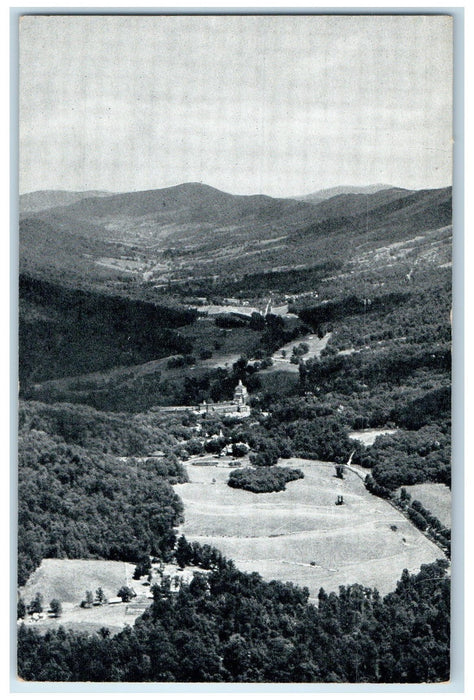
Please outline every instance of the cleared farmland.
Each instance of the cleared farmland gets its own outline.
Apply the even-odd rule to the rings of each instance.
[[[120,630],[127,624],[133,624],[134,619],[151,603],[146,597],[148,590],[133,580],[133,587],[136,591],[139,599],[134,599],[138,605],[130,605],[123,604],[99,606],[88,609],[81,608],[80,604],[89,589],[95,596],[96,590],[101,586],[106,597],[111,598],[117,595],[118,590],[125,585],[131,586],[134,565],[130,563],[111,561],[92,560],[44,559],[41,564],[31,576],[24,587],[20,589],[20,594],[27,603],[39,592],[43,595],[45,611],[53,597],[62,602],[63,614],[59,619],[49,618],[34,624],[40,629],[61,626],[78,630],[95,630],[105,626],[114,631]]]
[[[244,571],[257,571],[267,579],[280,579],[308,587],[313,598],[322,585],[327,591],[337,590],[339,585],[355,583],[375,587],[383,594],[393,589],[404,568],[414,573],[424,563],[443,557],[443,553],[388,503],[368,493],[359,477],[349,471],[343,481],[336,479],[334,465],[295,458],[281,461],[282,465],[301,468],[306,478],[287,484],[286,492],[257,494],[230,488],[226,485],[229,469],[222,466],[187,466],[190,483],[174,486],[185,504],[185,521],[180,530],[188,539],[210,544],[218,548]],[[344,506],[335,506],[337,495],[344,497]]]
[[[130,585],[135,566],[129,563],[113,561],[89,560],[44,559],[41,564],[30,577],[21,591],[22,596],[28,601],[39,591],[43,594],[45,603],[49,602],[54,597],[65,603],[79,604],[85,597],[86,590],[90,590],[94,593],[101,586],[107,598],[115,596],[122,585]]]
[[[293,348],[301,343],[307,344],[309,349],[302,359],[305,360],[315,357],[319,358],[322,351],[326,346],[332,334],[328,332],[323,338],[319,338],[316,334],[307,335],[292,341],[279,348],[272,356],[273,364],[269,369],[263,370],[263,374],[278,371],[297,373],[299,372],[298,364],[291,363],[291,359]]]

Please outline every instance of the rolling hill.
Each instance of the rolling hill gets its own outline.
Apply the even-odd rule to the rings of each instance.
[[[293,198],[301,201],[305,201],[310,203],[317,204],[325,200],[339,195],[348,194],[373,194],[380,191],[394,189],[391,185],[383,184],[373,184],[375,185],[361,186],[337,186],[320,190]]]
[[[67,205],[48,208],[23,215],[20,222],[20,269],[44,278],[67,278],[72,284],[111,285],[152,283],[157,286],[215,276],[241,278],[245,275],[315,266],[329,260],[343,266],[353,261],[355,251],[401,242],[447,226],[451,223],[451,188],[413,192],[397,188],[382,189],[368,194],[347,193],[337,194],[318,204],[286,199],[276,199],[264,195],[235,196],[198,183],[189,183],[163,189],[82,198]]]
[[[107,196],[111,193],[104,191],[93,190],[85,191],[49,190],[40,190],[23,194],[19,198],[19,210],[21,214],[25,214],[44,210],[61,206],[69,205],[86,198]]]

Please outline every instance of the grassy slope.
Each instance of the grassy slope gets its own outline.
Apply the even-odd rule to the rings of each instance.
[[[256,494],[229,488],[226,484],[229,468],[207,467],[188,467],[190,483],[173,487],[185,503],[185,522],[181,529],[189,540],[207,542],[220,549],[242,569],[261,573],[265,578],[287,580],[309,587],[312,596],[316,596],[321,585],[327,590],[336,590],[339,585],[357,582],[369,586],[375,586],[383,593],[391,591],[404,566],[413,572],[423,563],[441,556],[441,552],[386,502],[369,494],[358,477],[349,473],[343,482],[335,479],[333,465],[297,459],[281,460],[280,464],[302,469],[306,478],[287,484],[286,491],[269,494]],[[337,508],[335,501],[338,494],[343,494],[346,505]]]

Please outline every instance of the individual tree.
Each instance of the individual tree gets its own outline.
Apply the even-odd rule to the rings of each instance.
[[[196,438],[192,438],[186,442],[185,446],[188,453],[192,455],[199,455],[204,453],[204,450],[202,441]]]
[[[248,452],[249,450],[248,446],[244,443],[234,443],[232,446],[232,455],[235,457],[241,457],[245,456]]]
[[[137,580],[144,576],[148,575],[151,569],[151,564],[150,559],[148,555],[145,555],[137,562],[133,576],[134,579]]]
[[[122,586],[119,591],[118,590],[117,596],[121,598],[123,602],[128,602],[135,596],[134,591],[130,588],[126,586]]]
[[[89,591],[86,591],[85,599],[81,602],[81,607],[86,608],[91,608],[93,604],[94,600],[94,595],[93,597],[92,591],[88,590]]]
[[[258,441],[258,447],[256,451],[250,455],[250,462],[255,466],[270,466],[276,464],[280,455],[278,444],[275,440],[265,438]]]
[[[182,568],[191,563],[193,555],[193,549],[186,539],[184,535],[180,535],[182,536],[178,539],[175,555],[178,566]]]
[[[21,599],[21,596],[18,600],[17,605],[17,619],[22,619],[25,617],[26,613],[26,605],[22,597]]]
[[[260,331],[264,330],[265,326],[265,319],[263,315],[257,312],[253,312],[250,319],[249,326],[252,330]]]
[[[404,502],[408,502],[411,500],[411,496],[410,495],[407,491],[406,488],[402,487],[401,489],[400,496],[400,500]]]
[[[105,603],[106,601],[106,597],[102,587],[99,587],[96,591],[96,599],[101,605]]]
[[[199,572],[195,572],[192,580],[189,585],[189,591],[194,598],[198,598],[203,596],[207,594],[208,588],[207,577],[203,574]]]
[[[44,601],[42,594],[38,592],[37,594],[36,592],[35,598],[31,601],[30,606],[30,612],[35,613],[41,613],[43,610],[43,599]]]
[[[55,598],[50,601],[50,610],[54,617],[60,617],[62,613],[62,605],[60,601]]]

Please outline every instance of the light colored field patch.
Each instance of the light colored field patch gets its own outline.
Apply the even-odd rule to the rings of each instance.
[[[152,602],[150,590],[153,583],[159,583],[161,579],[157,565],[152,566],[152,580],[149,586],[145,584],[146,576],[137,581],[133,579],[135,565],[131,563],[97,560],[45,559],[30,577],[26,584],[19,592],[27,604],[40,592],[44,599],[43,607],[46,612],[51,600],[56,597],[62,604],[62,615],[58,618],[46,617],[36,622],[27,617],[25,623],[41,631],[61,626],[78,631],[97,631],[104,627],[115,633],[134,622]],[[97,588],[102,587],[107,599],[115,597],[122,586],[127,586],[133,589],[137,595],[128,603],[119,603],[83,608],[79,605],[89,589],[95,597]],[[188,567],[183,571],[171,564],[165,564],[163,573],[173,579],[176,575],[188,582],[198,567]]]
[[[367,430],[355,431],[349,433],[349,438],[362,442],[365,446],[369,446],[374,443],[376,438],[380,435],[389,435],[398,431],[395,429],[365,429]]]
[[[328,332],[323,338],[319,338],[316,334],[312,334],[299,338],[288,343],[280,348],[273,354],[272,358],[274,365],[263,372],[266,373],[277,371],[283,371],[295,373],[299,372],[298,365],[291,363],[291,359],[293,347],[305,342],[309,347],[309,351],[301,358],[304,360],[315,357],[319,358],[322,351],[326,346],[332,334]]]
[[[425,483],[421,484],[408,485],[404,487],[411,496],[412,500],[416,500],[420,501],[424,508],[430,511],[434,516],[438,518],[443,525],[449,528],[451,527],[451,491],[445,484],[439,483]]]
[[[279,461],[282,465],[302,468],[306,478],[288,484],[283,492],[256,494],[226,486],[229,470],[223,467],[187,466],[190,483],[174,486],[185,504],[185,522],[181,529],[188,539],[210,544],[218,548],[243,571],[258,571],[267,579],[289,580],[308,587],[313,598],[321,586],[328,590],[337,590],[339,585],[354,583],[377,587],[382,594],[393,590],[404,568],[416,572],[420,566],[443,556],[440,550],[387,502],[370,494],[356,474],[347,471],[344,481],[336,479],[334,464],[292,458]],[[343,495],[345,506],[335,506],[336,495]]]
[[[223,314],[234,313],[245,315],[250,317],[253,312],[258,312],[258,308],[245,305],[203,305],[200,309],[200,311],[207,312],[210,316],[215,315]]]
[[[133,624],[134,619],[151,603],[146,597],[148,589],[132,579],[134,565],[130,563],[110,561],[93,560],[44,559],[41,564],[30,577],[24,587],[19,590],[27,605],[39,591],[43,595],[45,611],[53,598],[59,599],[63,608],[63,615],[57,619],[48,618],[32,624],[41,629],[60,626],[81,630],[95,630],[106,627],[114,631],[120,630],[127,624]],[[86,591],[90,590],[94,596],[98,588],[101,586],[107,598],[115,597],[119,589],[125,585],[132,587],[136,591],[140,612],[136,606],[130,610],[127,604],[106,605],[85,609],[80,607],[81,601],[85,599]]]
[[[88,560],[44,559],[41,564],[30,577],[20,592],[27,602],[34,597],[37,591],[41,591],[46,604],[54,597],[65,603],[79,604],[85,597],[86,590],[91,590],[94,594],[98,587],[102,587],[107,597],[115,596],[122,585],[131,585],[134,565],[130,563],[112,561]]]

